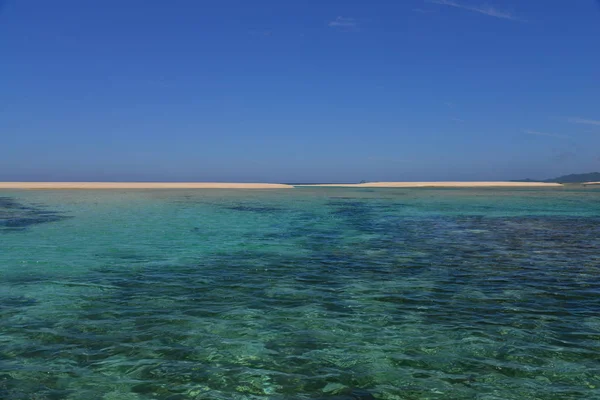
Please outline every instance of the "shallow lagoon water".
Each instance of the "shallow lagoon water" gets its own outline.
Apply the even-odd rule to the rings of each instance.
[[[0,399],[181,399],[309,399],[314,398],[443,399],[600,399],[600,190],[591,188],[527,189],[401,189],[301,188],[290,190],[0,191]]]

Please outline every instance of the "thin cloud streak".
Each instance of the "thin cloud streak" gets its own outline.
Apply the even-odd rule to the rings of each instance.
[[[356,28],[358,24],[354,18],[338,16],[335,20],[329,22],[328,25],[329,27],[338,28],[342,28],[351,29]]]
[[[515,16],[509,12],[499,10],[491,6],[484,5],[480,6],[472,6],[458,3],[454,1],[448,0],[424,0],[429,3],[448,6],[462,9],[470,11],[475,12],[489,16],[504,19],[525,22],[525,21]]]
[[[566,139],[572,138],[570,136],[566,135],[542,132],[530,130],[523,130],[524,133],[530,135],[541,136]]]
[[[595,120],[587,119],[577,117],[573,117],[571,118],[567,118],[568,122],[579,124],[595,125],[600,126],[600,122],[599,120]]]

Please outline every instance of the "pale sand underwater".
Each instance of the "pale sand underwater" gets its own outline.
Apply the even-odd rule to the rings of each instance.
[[[430,187],[461,187],[465,188],[486,187],[560,187],[564,185],[556,183],[528,182],[504,182],[498,181],[500,182],[374,182],[355,184],[327,184],[305,185],[296,185],[299,186],[325,186],[348,187],[378,187],[382,188],[386,187],[393,188],[407,188]]]
[[[277,189],[294,188],[290,185],[265,183],[229,183],[207,182],[0,182],[0,189]]]

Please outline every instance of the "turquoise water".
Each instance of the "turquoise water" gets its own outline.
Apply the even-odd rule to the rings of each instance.
[[[600,189],[381,189],[299,188],[273,191],[210,190],[120,191],[0,191],[0,399],[13,399],[328,399],[600,399]]]

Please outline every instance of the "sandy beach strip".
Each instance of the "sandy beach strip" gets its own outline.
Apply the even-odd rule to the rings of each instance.
[[[265,183],[228,183],[206,182],[0,182],[0,189],[36,189],[40,190],[71,189],[287,189],[294,187],[290,185]]]
[[[584,186],[591,185],[600,185],[600,182],[587,182],[583,183]]]
[[[308,186],[329,187],[345,187],[368,188],[412,188],[427,187],[450,188],[468,188],[491,187],[510,187],[514,188],[525,187],[560,187],[564,185],[556,183],[530,182],[495,182],[490,182],[374,182],[355,184],[327,184],[305,185],[295,185],[304,187]]]

